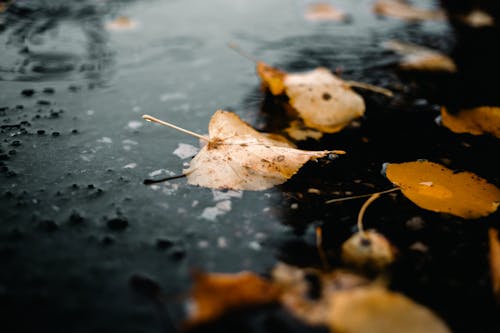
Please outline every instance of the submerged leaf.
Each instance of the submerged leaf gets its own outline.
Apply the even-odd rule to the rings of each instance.
[[[373,6],[373,10],[376,14],[400,19],[410,21],[435,20],[441,20],[445,18],[444,12],[440,10],[434,10],[426,9],[415,7],[405,1],[397,0],[377,0]]]
[[[366,287],[337,292],[334,296],[330,308],[330,315],[327,320],[330,328],[333,332],[354,333],[398,333],[402,332],[409,333],[449,333],[451,332],[442,320],[427,308],[413,301],[401,294],[378,287]]]
[[[490,134],[500,139],[500,107],[483,106],[475,108],[462,110],[456,114],[450,114],[445,107],[441,107],[441,123],[455,133],[468,133],[473,135]]]
[[[315,2],[317,3],[312,3],[308,5],[304,14],[305,19],[312,21],[342,21],[346,19],[346,14],[342,11],[336,8],[328,2]]]
[[[258,132],[244,122],[235,113],[219,110],[213,116],[209,125],[209,143],[193,158],[188,169],[183,170],[190,184],[219,189],[250,190],[263,190],[283,183],[295,174],[306,162],[324,157],[333,151],[308,151],[297,149],[284,138],[275,135],[270,137]]]
[[[188,298],[187,314],[187,318],[183,325],[190,327],[194,326],[215,320],[229,311],[240,308],[266,304],[274,302],[278,300],[280,293],[280,289],[271,282],[251,272],[240,272],[235,274],[211,273],[197,273],[194,278],[194,283]]]
[[[424,71],[435,72],[440,71],[453,73],[457,71],[456,65],[451,58],[433,49],[410,43],[405,43],[396,40],[392,40],[382,43],[384,47],[397,53],[403,56],[398,66],[403,70],[414,71]]]
[[[332,133],[337,132],[346,126],[353,120],[362,116],[365,111],[365,104],[363,98],[351,89],[348,84],[333,74],[327,69],[321,67],[314,70],[301,73],[287,73],[271,67],[259,61],[257,68],[257,72],[264,84],[270,91],[274,95],[279,95],[285,93],[289,99],[288,103],[298,114],[298,115],[307,127],[327,133]]]
[[[420,207],[431,211],[448,213],[468,219],[474,219],[489,215],[495,211],[500,204],[500,190],[482,178],[470,172],[461,172],[457,173],[439,164],[426,161],[416,161],[396,164],[392,163],[386,165],[386,177],[394,184],[399,187],[404,195],[410,200]]]

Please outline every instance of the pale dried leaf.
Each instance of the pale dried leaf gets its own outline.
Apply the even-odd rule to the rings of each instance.
[[[255,130],[243,121],[235,114],[230,112],[219,110],[213,116],[209,125],[209,136],[210,142],[193,158],[188,169],[183,170],[190,184],[212,188],[240,190],[263,190],[283,183],[295,174],[305,163],[328,155],[332,151],[307,151],[294,148],[292,144],[282,138],[278,139],[264,135]]]
[[[327,68],[318,68],[314,70],[302,73],[290,73],[285,76],[284,83],[286,93],[289,98],[289,103],[296,111],[306,126],[323,132],[330,133],[338,132],[353,120],[362,116],[365,111],[365,106],[363,98],[355,92],[343,81],[334,75]]]
[[[442,320],[427,308],[413,301],[401,294],[377,287],[363,287],[344,291],[339,291],[333,295],[329,310],[328,325],[332,332],[353,333],[399,333],[403,332],[408,333],[450,333],[451,331]]]
[[[451,58],[444,54],[435,50],[415,44],[402,42],[394,40],[391,40],[384,43],[383,46],[403,56],[399,63],[399,67],[403,70],[414,71],[422,71],[437,72],[437,71],[454,73],[458,70],[455,63]]]
[[[414,6],[410,4],[405,1],[391,0],[377,0],[373,6],[373,10],[376,14],[400,19],[410,21],[435,20],[442,20],[446,17],[444,12],[440,10],[434,9],[429,9],[419,8]]]

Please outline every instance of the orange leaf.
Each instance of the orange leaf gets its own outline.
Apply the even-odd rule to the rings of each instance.
[[[496,210],[500,203],[500,190],[482,178],[470,172],[461,172],[457,173],[439,164],[426,161],[416,161],[397,164],[387,164],[386,171],[387,178],[394,184],[400,187],[403,194],[410,200],[422,208],[437,212],[443,212],[469,219],[479,218],[490,214]]]
[[[345,20],[346,16],[344,12],[336,8],[327,2],[319,2],[315,3],[312,3],[308,5],[304,15],[305,18],[310,21],[340,21]]]
[[[500,138],[500,107],[482,106],[484,107],[479,107],[470,109],[462,110],[455,115],[448,113],[445,107],[441,107],[441,120],[443,125],[456,133],[468,133],[474,135],[479,135],[487,133],[499,138]]]
[[[197,273],[194,278],[194,284],[190,293],[188,308],[188,317],[184,324],[187,328],[214,320],[231,310],[244,307],[262,305],[274,302],[278,300],[280,293],[280,289],[272,283],[253,273],[244,271],[235,274],[213,273]]]
[[[377,14],[409,21],[434,20],[441,20],[445,18],[444,12],[437,10],[426,9],[415,7],[405,1],[393,0],[379,0],[375,2],[373,7],[373,11]]]

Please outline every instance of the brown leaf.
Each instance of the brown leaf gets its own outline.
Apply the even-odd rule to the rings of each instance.
[[[243,271],[235,274],[213,273],[204,273],[198,272],[194,277],[194,282],[188,298],[188,309],[187,318],[182,325],[186,328],[188,328],[215,320],[229,311],[246,307],[268,304],[277,301],[281,292],[279,288],[272,283],[251,272]]]
[[[474,135],[490,134],[500,139],[500,107],[483,106],[475,108],[462,110],[456,114],[450,114],[445,107],[441,107],[441,123],[450,130],[456,133],[468,133]]]
[[[491,276],[492,284],[492,288],[495,296],[498,302],[500,302],[500,243],[498,230],[493,228],[489,228],[489,259]]]
[[[317,2],[315,3],[311,3],[308,5],[304,14],[305,19],[312,21],[342,21],[346,19],[346,14],[342,11],[336,8],[328,2]]]
[[[331,73],[328,69],[320,67],[314,70],[301,73],[287,73],[271,67],[259,61],[257,68],[257,72],[264,84],[270,91],[274,95],[279,95],[285,93],[289,99],[288,103],[298,114],[298,115],[307,127],[327,133],[332,133],[337,132],[346,126],[353,120],[362,116],[365,111],[365,106],[363,98],[351,89],[349,85],[342,80]]]
[[[263,190],[283,183],[291,177],[308,161],[318,159],[332,153],[344,153],[340,151],[308,151],[296,149],[284,138],[277,139],[260,133],[241,120],[235,113],[219,110],[213,116],[209,125],[209,143],[193,158],[188,169],[183,170],[190,184],[212,188],[242,190]]]
[[[437,10],[426,9],[415,7],[405,1],[397,0],[377,0],[373,6],[373,10],[376,14],[400,19],[410,21],[433,20],[442,20],[446,17],[443,11]]]
[[[420,207],[431,211],[448,213],[468,219],[474,219],[489,215],[497,209],[500,204],[500,190],[482,178],[470,172],[461,172],[457,173],[439,164],[426,161],[416,161],[396,164],[392,163],[386,165],[386,177],[394,184],[399,187],[404,195],[410,200]]]
[[[391,40],[384,43],[383,46],[403,56],[398,66],[403,70],[412,71],[422,71],[437,72],[437,71],[453,73],[457,71],[456,65],[451,58],[435,50],[415,44],[402,42],[394,40]]]

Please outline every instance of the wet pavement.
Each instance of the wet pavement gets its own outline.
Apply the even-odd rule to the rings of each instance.
[[[227,272],[249,270],[266,275],[278,259],[297,265],[321,265],[315,249],[314,226],[323,225],[332,254],[354,229],[360,201],[326,206],[324,200],[390,188],[391,184],[379,174],[383,163],[425,158],[475,173],[500,186],[497,138],[453,134],[435,122],[441,104],[457,107],[486,103],[500,105],[494,86],[486,84],[477,72],[490,68],[489,78],[499,71],[498,63],[481,61],[465,46],[487,47],[446,21],[411,23],[377,17],[371,13],[370,1],[337,1],[351,16],[347,22],[312,23],[303,18],[305,1],[69,1],[16,1],[0,15],[0,261],[0,302],[6,306],[7,321],[20,331],[85,332],[157,332],[172,331],[182,317],[179,296],[189,288],[191,269]],[[282,130],[278,104],[261,91],[253,64],[227,47],[232,41],[254,56],[290,72],[324,66],[342,73],[343,78],[380,85],[396,92],[394,99],[360,90],[367,104],[367,115],[342,132],[327,136],[319,142],[309,140],[298,144],[305,149],[344,149],[349,153],[345,157],[308,164],[292,180],[276,188],[260,192],[218,191],[188,185],[185,179],[145,186],[143,179],[179,175],[199,147],[197,141],[178,132],[144,122],[140,115],[148,113],[199,133],[206,133],[209,119],[218,108],[233,111],[260,130]],[[367,214],[372,226],[384,233],[402,250],[405,259],[394,269],[392,286],[437,311],[456,332],[496,331],[500,326],[491,294],[487,260],[487,227],[498,224],[498,214],[472,222],[424,211],[401,196],[382,198]],[[403,75],[395,69],[398,57],[379,45],[390,38],[431,46],[455,57],[462,69],[458,77],[446,75]],[[244,326],[246,331],[314,331],[292,320],[282,309],[265,309],[249,317],[225,320],[217,330]],[[161,288],[162,300],[158,305],[147,296],[149,288]],[[109,24],[122,15],[130,19],[129,25],[116,30]],[[431,250],[423,254],[410,249],[415,242],[423,242]],[[496,30],[483,32],[487,38],[498,35]]]

